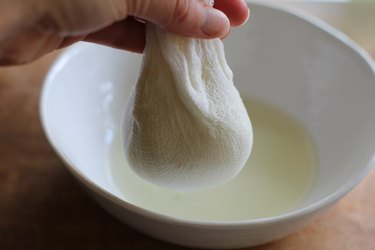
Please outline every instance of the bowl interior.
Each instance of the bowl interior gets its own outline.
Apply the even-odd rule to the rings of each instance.
[[[253,4],[251,21],[242,28],[234,30],[225,43],[228,62],[234,72],[235,82],[242,96],[259,100],[271,104],[288,113],[307,128],[316,147],[318,164],[318,171],[314,187],[297,209],[303,208],[328,197],[343,188],[347,191],[365,174],[374,155],[375,143],[375,83],[374,70],[366,59],[346,42],[324,30],[294,14],[274,8]],[[108,156],[116,131],[120,128],[125,106],[131,87],[136,83],[141,62],[141,56],[92,44],[80,43],[66,50],[53,66],[46,80],[41,101],[41,112],[43,125],[52,144],[65,161],[83,176],[110,193],[121,197],[113,183],[108,170]]]

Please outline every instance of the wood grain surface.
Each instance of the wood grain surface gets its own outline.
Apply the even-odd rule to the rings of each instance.
[[[48,143],[41,128],[38,113],[38,101],[42,81],[57,52],[27,66],[0,68],[0,250],[79,249],[175,249],[188,249],[152,239],[137,232],[115,219],[92,201],[81,189],[57,157]],[[315,250],[341,249],[360,250],[375,250],[375,169],[354,190],[324,215],[301,231],[284,239],[252,249],[261,250],[292,250],[296,249]],[[375,31],[370,29],[375,27],[375,4],[324,5],[314,4],[298,4],[298,6],[319,15],[351,36],[371,53],[375,58]]]

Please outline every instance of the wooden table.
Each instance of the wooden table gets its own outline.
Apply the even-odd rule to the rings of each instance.
[[[186,249],[180,247],[152,239],[137,232],[115,219],[95,204],[79,187],[49,146],[42,131],[38,115],[38,101],[41,84],[46,72],[57,53],[54,53],[26,66],[0,69],[0,250],[67,249],[71,250],[78,249]],[[328,212],[306,228],[291,236],[279,241],[255,248],[259,250],[304,249],[347,249],[354,250],[375,249],[375,169],[365,180]],[[355,40],[364,47],[375,57],[375,4],[295,4],[300,7],[320,16],[350,35]]]

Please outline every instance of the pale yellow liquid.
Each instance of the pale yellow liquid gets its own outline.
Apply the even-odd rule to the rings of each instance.
[[[253,125],[254,139],[253,149],[250,158],[241,172],[234,180],[220,187],[191,192],[179,192],[158,187],[144,181],[136,175],[132,171],[126,163],[122,150],[120,138],[115,141],[112,148],[110,166],[111,176],[123,199],[129,202],[152,211],[175,217],[213,221],[225,221],[246,220],[276,216],[285,213],[299,205],[313,184],[315,175],[315,155],[313,145],[305,129],[289,116],[272,107],[256,102],[249,101],[245,103]]]

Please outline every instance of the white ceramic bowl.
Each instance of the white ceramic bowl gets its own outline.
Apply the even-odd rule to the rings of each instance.
[[[243,96],[252,97],[278,107],[298,120],[308,129],[316,146],[319,165],[319,171],[313,188],[300,205],[290,212],[276,217],[245,221],[222,222],[198,221],[158,214],[133,205],[121,198],[109,176],[107,165],[109,148],[116,130],[119,128],[129,90],[137,79],[141,56],[90,44],[78,44],[66,50],[53,65],[46,79],[41,99],[41,115],[44,128],[50,142],[71,171],[95,199],[108,211],[126,223],[143,232],[154,237],[186,246],[213,248],[235,248],[256,245],[283,237],[299,229],[347,193],[368,173],[374,162],[375,136],[375,84],[374,65],[366,54],[345,36],[317,20],[299,12],[285,7],[255,2],[251,4],[252,18],[247,25],[234,31],[225,42],[228,61],[235,74],[235,82]]]

